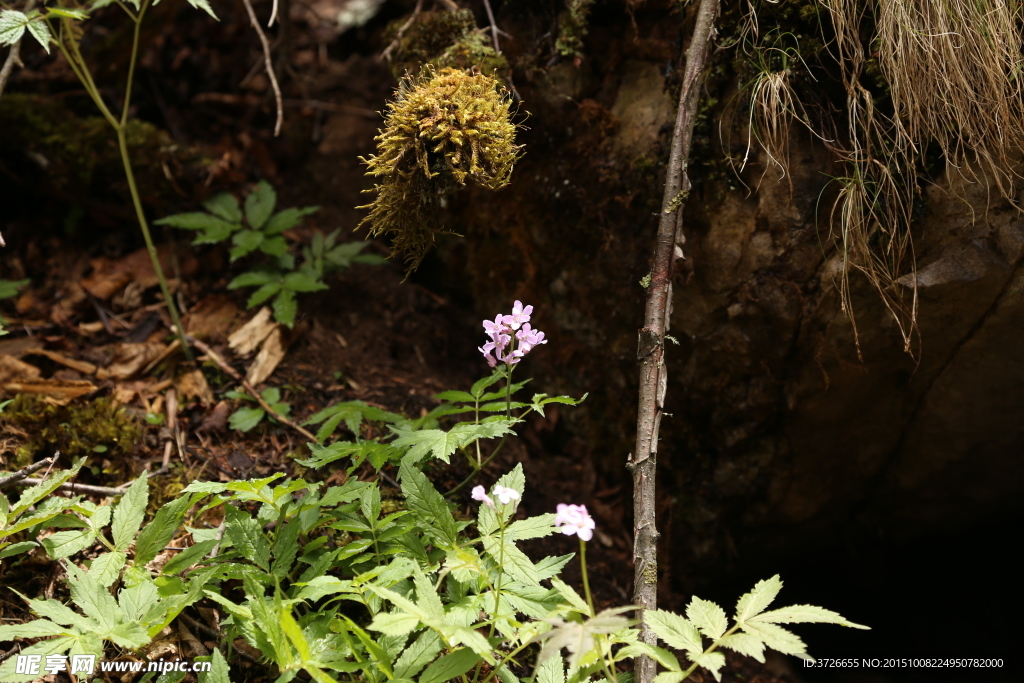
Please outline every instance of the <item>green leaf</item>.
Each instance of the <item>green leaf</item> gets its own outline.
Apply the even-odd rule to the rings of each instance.
[[[225,505],[225,533],[239,551],[247,558],[251,560],[259,567],[265,571],[269,571],[270,546],[262,530],[262,525],[248,514],[232,505]]]
[[[557,657],[550,657],[536,667],[536,683],[565,683],[565,677],[564,664],[561,658]]]
[[[759,637],[744,633],[734,633],[717,640],[718,646],[727,648],[744,655],[749,656],[762,663],[765,661],[764,654],[765,645]]]
[[[430,665],[419,678],[419,683],[443,683],[467,672],[478,662],[482,661],[482,657],[469,648],[463,648],[442,657]]]
[[[260,230],[270,216],[276,204],[276,194],[272,187],[265,181],[260,181],[246,199],[245,204],[246,219],[253,230]]]
[[[167,225],[181,229],[209,231],[216,233],[224,232],[225,237],[235,230],[239,228],[238,224],[226,221],[216,216],[202,212],[174,214],[153,222],[157,225]]]
[[[384,612],[378,613],[368,627],[369,629],[379,631],[387,635],[396,636],[406,635],[419,627],[421,622],[420,618],[399,610],[391,613]]]
[[[88,18],[88,12],[82,9],[60,8],[47,8],[47,16],[51,15],[64,18],[79,20],[83,20]]]
[[[238,225],[242,223],[242,213],[237,199],[231,194],[227,192],[220,192],[203,202],[203,206],[206,210],[227,222]]]
[[[262,286],[255,292],[251,295],[246,305],[247,309],[253,308],[263,303],[281,291],[282,284],[280,280],[268,282],[268,283]]]
[[[206,540],[195,544],[179,553],[163,566],[162,573],[168,575],[176,574],[188,568],[206,556],[219,542],[215,540]]]
[[[395,663],[394,672],[396,678],[403,678],[410,679],[418,674],[428,663],[432,661],[443,648],[440,638],[434,630],[427,630],[420,634],[403,652]]]
[[[6,280],[0,280],[0,299],[6,299],[11,298],[17,295],[19,290],[31,283],[30,279],[24,279],[16,281]],[[11,401],[7,401],[3,403],[5,405]]]
[[[265,238],[262,233],[256,230],[243,230],[236,233],[232,236],[232,242],[234,246],[230,251],[230,260],[234,261],[250,253],[259,247]]]
[[[441,401],[473,403],[477,400],[472,394],[462,391],[446,391],[435,395],[435,398]]]
[[[68,557],[92,545],[96,538],[96,532],[91,529],[76,531],[65,531],[57,532],[40,541],[49,556],[54,559],[59,559]]]
[[[506,529],[506,535],[515,541],[537,538],[542,538],[550,535],[555,532],[554,521],[556,516],[551,513],[545,514],[516,521],[509,525]]]
[[[109,588],[119,577],[121,569],[124,567],[126,560],[126,553],[119,551],[115,551],[102,554],[93,560],[89,570],[90,575],[92,575],[97,583],[104,588]]]
[[[409,508],[424,527],[425,533],[435,541],[447,547],[456,545],[458,528],[446,501],[423,473],[404,462],[399,470],[402,490]]]
[[[30,20],[25,14],[18,10],[0,10],[0,45],[10,45],[21,39]]]
[[[771,579],[759,581],[751,592],[745,594],[738,600],[735,618],[737,622],[743,622],[764,611],[777,596],[783,585],[779,575],[775,575]]]
[[[149,563],[170,541],[182,522],[185,514],[195,500],[192,496],[186,495],[189,491],[183,491],[181,497],[166,504],[158,510],[152,522],[144,527],[138,537],[135,548],[135,554],[132,566],[141,567]],[[193,485],[203,483],[194,481]]]
[[[694,655],[702,653],[704,649],[699,631],[696,626],[681,616],[664,610],[645,610],[644,615],[644,622],[666,643],[672,647],[683,650]]]
[[[19,542],[8,546],[0,550],[0,559],[17,555],[28,551],[39,546],[34,542]]]
[[[617,657],[631,657],[646,656],[654,660],[670,671],[680,672],[682,669],[675,655],[665,649],[642,642],[637,642],[629,645],[617,653]]]
[[[284,231],[292,228],[302,223],[303,218],[318,211],[320,207],[314,206],[300,208],[292,208],[286,209],[274,215],[263,228],[264,235],[276,235]]]
[[[138,477],[121,499],[114,511],[111,531],[114,542],[115,548],[119,550],[126,550],[134,539],[143,521],[149,497],[147,472],[143,471],[142,475]]]
[[[513,432],[509,419],[481,424],[467,422],[459,423],[447,432],[440,430],[405,430],[395,427],[390,428],[400,437],[391,443],[395,446],[412,446],[403,458],[403,462],[416,463],[429,453],[448,464],[450,455],[458,448],[464,447],[481,438],[493,438]]]
[[[214,649],[210,659],[211,665],[210,671],[206,672],[200,672],[198,676],[198,683],[231,683],[229,666],[219,649]]]
[[[66,633],[68,629],[51,621],[42,619],[32,621],[15,625],[0,626],[0,641],[12,641],[16,638],[37,638],[60,635]]]
[[[850,622],[836,612],[811,605],[793,605],[762,613],[746,621],[750,622],[785,623],[830,623],[860,629],[869,629],[870,627]]]
[[[691,661],[709,670],[717,681],[721,680],[720,670],[725,666],[726,661],[724,655],[718,652],[710,652],[691,657]]]
[[[52,37],[48,26],[42,19],[30,21],[27,25],[27,29],[45,50],[49,54],[50,52],[50,44]]]
[[[294,292],[288,289],[282,289],[272,305],[275,319],[280,323],[285,325],[290,328],[294,326],[295,318],[297,311],[297,305]]]
[[[501,370],[495,370],[493,374],[488,377],[480,379],[472,385],[470,392],[474,398],[478,398],[482,396],[485,389],[504,379],[504,372]]]
[[[806,658],[806,647],[802,640],[795,634],[775,624],[760,622],[748,622],[741,625],[743,631],[762,640],[766,646],[784,654],[790,654]]]
[[[310,292],[324,290],[329,288],[328,286],[314,277],[306,273],[300,272],[294,272],[284,276],[284,288],[299,292]]]
[[[228,289],[236,289],[242,287],[260,286],[280,280],[280,274],[272,271],[262,271],[258,270],[244,273],[234,278],[227,286]]]
[[[232,429],[248,432],[257,426],[266,414],[263,408],[242,407],[236,410],[229,418],[229,427]]]
[[[280,236],[272,236],[264,239],[259,246],[260,250],[266,254],[275,257],[279,257],[288,252],[288,245],[284,238]]]
[[[557,578],[551,578],[551,586],[556,589],[575,610],[587,616],[592,616],[589,606],[583,599],[573,588]]]
[[[728,621],[725,611],[719,606],[713,602],[700,599],[694,595],[686,610],[686,616],[705,636],[714,640],[720,638],[728,628]]]
[[[41,655],[44,663],[46,655],[64,653],[77,641],[73,637],[59,637],[42,641],[21,650],[16,653],[24,656]],[[17,656],[9,656],[0,666],[0,680],[9,683],[27,683],[39,679],[39,675],[20,674],[16,672]]]

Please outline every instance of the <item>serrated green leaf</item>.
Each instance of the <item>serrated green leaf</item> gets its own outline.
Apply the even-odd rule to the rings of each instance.
[[[536,667],[535,679],[537,683],[566,683],[564,665],[560,657],[550,657]]]
[[[783,585],[778,574],[769,579],[759,581],[751,592],[745,594],[738,600],[735,618],[737,622],[743,622],[764,611],[777,596]]]
[[[505,376],[503,370],[496,370],[488,377],[486,377],[479,380],[472,385],[470,392],[476,399],[482,396],[485,389],[502,380]]]
[[[193,240],[191,244],[194,246],[209,244],[217,244],[226,241],[231,235],[233,231],[240,229],[241,226],[226,224],[201,231]]]
[[[705,636],[714,640],[720,638],[728,628],[728,619],[724,610],[715,603],[694,596],[686,609],[686,616],[701,632]]]
[[[215,648],[210,659],[211,666],[209,671],[199,673],[198,678],[198,683],[231,683],[230,676],[230,669],[220,650]]]
[[[275,190],[265,181],[260,181],[247,197],[245,203],[245,216],[252,230],[260,230],[272,213],[277,201]],[[203,0],[195,0],[199,2]]]
[[[288,245],[284,238],[280,236],[272,236],[264,238],[259,247],[260,251],[272,257],[279,257],[288,252]]]
[[[748,622],[741,625],[741,629],[748,634],[762,640],[766,646],[779,652],[799,656],[806,655],[806,647],[802,640],[795,634],[775,624],[760,622]]]
[[[684,674],[680,672],[665,671],[658,674],[654,679],[653,683],[679,683],[686,678]]]
[[[294,326],[295,318],[297,311],[297,304],[294,292],[288,289],[282,289],[272,304],[275,320],[280,323],[285,325],[290,328]]]
[[[32,506],[37,504],[78,473],[85,461],[83,459],[76,462],[71,469],[51,473],[50,477],[44,482],[24,490],[16,503],[11,508],[9,512],[9,518],[17,518]]]
[[[503,545],[498,537],[490,536],[484,536],[482,540],[484,550],[491,558],[500,563],[504,571],[515,580],[533,586],[539,585],[541,579],[533,563],[526,554],[507,539]]]
[[[410,679],[418,674],[428,663],[432,661],[443,648],[440,638],[435,631],[427,630],[420,634],[403,652],[395,663],[394,672],[396,678]]]
[[[122,497],[114,511],[111,531],[114,542],[115,548],[123,551],[131,544],[140,528],[144,517],[149,498],[147,472],[143,471]]]
[[[641,642],[637,642],[629,645],[618,652],[616,656],[634,658],[640,656],[645,656],[650,658],[657,662],[670,671],[681,672],[682,668],[674,654],[662,648]]]
[[[303,218],[318,211],[320,207],[314,206],[309,207],[285,209],[271,217],[262,230],[266,235],[276,235],[284,231],[292,228],[302,223]]]
[[[266,415],[264,409],[260,408],[243,407],[236,410],[229,418],[229,428],[246,432],[255,428]]]
[[[270,546],[262,530],[262,525],[255,519],[245,512],[231,505],[225,505],[225,534],[239,551],[264,571],[269,571]]]
[[[261,286],[271,282],[281,281],[280,274],[273,271],[250,271],[242,274],[233,279],[227,286],[228,289],[236,289],[242,287]]]
[[[762,663],[765,661],[764,654],[765,645],[759,637],[744,633],[734,633],[717,640],[718,645],[753,658]]]
[[[429,454],[447,463],[451,454],[458,448],[464,447],[481,438],[494,438],[512,432],[511,421],[505,420],[482,424],[476,424],[469,422],[459,423],[447,432],[440,430],[407,430],[396,427],[389,427],[400,437],[392,442],[392,446],[412,446],[403,458],[403,462],[414,464]]]
[[[242,221],[242,214],[238,200],[231,194],[227,192],[220,192],[203,202],[203,207],[208,211],[218,217],[232,224],[240,225]]]
[[[463,648],[444,656],[431,664],[423,673],[419,679],[419,683],[444,683],[467,672],[483,659],[470,648]]]
[[[724,655],[718,652],[708,652],[693,656],[690,658],[694,663],[707,669],[711,672],[716,681],[721,681],[721,675],[720,671],[725,665],[726,661]]]
[[[182,492],[181,497],[166,504],[159,509],[154,517],[153,521],[145,526],[140,533],[136,542],[135,553],[132,566],[141,567],[149,563],[170,541],[182,522],[185,514],[193,501],[187,490]],[[195,486],[204,482],[193,482]]]
[[[50,44],[52,37],[48,26],[45,21],[41,20],[34,20],[27,24],[27,29],[45,50],[48,55],[50,52]]]
[[[159,601],[158,589],[152,580],[147,576],[128,587],[122,589],[118,594],[118,604],[124,613],[126,620],[139,622],[151,607]]]
[[[367,628],[372,630],[379,631],[387,635],[398,636],[406,635],[420,626],[421,622],[420,618],[399,610],[391,613],[383,612],[377,614]]]
[[[46,655],[64,653],[75,643],[75,638],[69,637],[58,637],[39,642],[17,652],[18,655],[27,656],[38,655],[42,657],[44,662]],[[17,673],[16,666],[19,657],[10,656],[0,664],[0,681],[7,683],[27,683],[39,679],[38,675],[21,674]]]
[[[53,636],[65,634],[69,629],[44,618],[14,625],[8,625],[0,626],[0,642],[7,641],[12,641],[16,638],[37,638]]]
[[[547,537],[555,532],[554,521],[556,516],[551,513],[544,514],[515,521],[506,528],[506,533],[513,541]]]
[[[446,391],[435,395],[436,400],[451,402],[457,402],[474,403],[476,400],[472,394],[462,391]]]
[[[68,557],[92,545],[96,538],[96,532],[90,528],[86,530],[64,531],[54,533],[48,537],[41,539],[41,543],[49,556],[53,559],[59,559]]]
[[[573,588],[556,577],[551,579],[551,584],[566,601],[577,611],[587,616],[592,616],[590,608],[583,599]]]
[[[664,610],[645,610],[644,615],[644,622],[666,643],[672,647],[683,650],[694,655],[702,653],[704,649],[699,631],[693,624],[681,616]]]
[[[172,575],[183,571],[199,561],[217,545],[218,541],[213,539],[197,543],[174,556],[171,560],[166,563],[161,571],[163,574]]]
[[[280,280],[275,280],[263,285],[252,294],[246,304],[247,309],[253,308],[263,303],[281,291],[282,284]]]
[[[328,286],[315,277],[309,274],[301,272],[294,272],[284,276],[284,287],[297,292],[310,292],[324,290],[329,288]]]
[[[18,542],[5,547],[0,552],[0,559],[17,555],[31,550],[39,546],[34,542]]]
[[[851,622],[836,612],[811,605],[792,605],[760,614],[750,618],[746,621],[773,623],[830,623],[860,629],[871,629],[869,627]]]
[[[402,490],[409,508],[423,526],[426,534],[444,547],[449,548],[456,544],[458,528],[446,501],[424,474],[415,468],[403,463],[400,469],[400,477]]]
[[[0,45],[11,45],[21,39],[30,20],[24,13],[14,10],[5,10],[0,10]]]
[[[225,236],[230,234],[233,230],[238,229],[239,225],[225,220],[209,213],[201,212],[192,212],[172,215],[153,222],[157,225],[167,225],[181,229],[220,232],[226,231]]]
[[[234,246],[230,251],[230,260],[234,261],[246,255],[259,248],[264,239],[264,235],[257,230],[248,230],[244,229],[235,233],[232,237],[232,242]]]
[[[109,588],[117,580],[124,565],[127,557],[125,553],[120,551],[115,551],[102,554],[94,559],[90,567],[89,572],[98,584],[104,588]]]
[[[83,612],[88,617],[100,623],[105,631],[111,630],[119,623],[123,621],[123,613],[109,592],[104,588],[88,573],[75,569],[73,564],[69,563],[65,565],[68,572],[68,581],[72,600]]]

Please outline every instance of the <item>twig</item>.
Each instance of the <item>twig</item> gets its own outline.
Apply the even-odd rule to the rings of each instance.
[[[11,45],[9,54],[2,68],[0,68],[0,97],[2,97],[7,81],[15,65],[24,66],[20,59],[20,54],[21,38]],[[35,0],[28,0],[23,11],[27,13],[32,10],[35,4]],[[2,238],[0,238],[0,246],[4,246]]]
[[[56,490],[73,493],[81,493],[109,497],[123,495],[134,480],[117,488],[91,485],[69,482],[60,485]],[[19,482],[20,484],[37,485],[44,483],[45,479],[25,478]]]
[[[27,466],[8,476],[0,479],[0,489],[5,488],[25,479],[31,474],[39,470],[53,465],[59,456],[59,451],[52,456]]]
[[[221,357],[206,344],[197,339],[188,336],[189,343],[193,344],[204,353],[226,373],[241,384],[269,415],[279,422],[295,430],[314,443],[320,442],[312,433],[285,417],[276,412],[255,388],[250,384]]]
[[[650,283],[647,290],[644,328],[639,331],[638,359],[641,363],[636,448],[626,465],[632,471],[634,491],[634,604],[639,606],[638,617],[642,620],[644,610],[657,608],[657,540],[659,536],[656,526],[656,467],[658,436],[667,386],[667,371],[664,361],[664,340],[669,328],[669,312],[673,271],[678,245],[682,242],[681,209],[690,187],[687,170],[702,76],[721,0],[701,0],[687,54],[676,122],[671,147]],[[636,683],[652,683],[656,674],[657,664],[647,656],[635,659],[634,676]],[[641,621],[640,641],[656,645],[656,635]]]
[[[483,0],[486,11],[490,24],[495,52],[501,53],[498,36],[499,32],[492,9],[490,4],[490,0]]]
[[[265,67],[272,85],[275,95],[277,110],[277,118],[274,131],[275,137],[279,136],[283,121],[283,98],[277,78],[273,67],[270,44],[258,21],[250,0],[243,0],[252,25],[261,40],[264,55]],[[277,4],[275,0],[275,15]]]
[[[423,0],[417,0],[417,3],[412,14],[403,24],[399,29],[394,39],[380,55],[385,60],[390,61],[393,49],[397,47],[402,37],[421,12]]]

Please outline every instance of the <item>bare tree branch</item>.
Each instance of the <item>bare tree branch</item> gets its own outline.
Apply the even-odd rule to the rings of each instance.
[[[664,340],[668,330],[675,256],[682,257],[682,207],[690,187],[687,171],[701,80],[721,0],[702,0],[697,10],[694,30],[687,52],[678,112],[672,141],[661,213],[645,310],[645,326],[639,331],[638,358],[641,364],[636,448],[627,465],[633,474],[634,492],[634,603],[639,606],[638,616],[642,618],[644,609],[657,609],[657,542],[655,486],[658,436],[667,386],[667,372],[664,361]],[[651,683],[656,675],[656,663],[646,656],[635,659],[635,683]],[[645,624],[641,624],[641,642],[656,644],[656,636]]]
[[[56,461],[60,454],[58,450],[54,455],[27,466],[8,476],[0,479],[0,490],[13,485],[20,481],[25,479],[28,475],[46,467],[52,466]]]
[[[257,33],[261,41],[264,55],[265,67],[275,95],[277,111],[277,117],[274,132],[275,137],[279,136],[283,122],[283,98],[279,84],[273,67],[270,44],[263,30],[258,21],[250,0],[242,0],[245,6],[250,19],[251,24]],[[276,11],[276,1],[275,3],[275,13]]]

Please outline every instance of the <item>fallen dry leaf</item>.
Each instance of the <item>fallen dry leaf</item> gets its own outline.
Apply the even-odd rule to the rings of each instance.
[[[278,323],[271,321],[271,311],[269,307],[263,307],[255,316],[230,335],[227,342],[232,351],[241,356],[247,356],[257,349],[273,330],[277,329]]]
[[[81,286],[93,296],[104,301],[108,300],[127,286],[129,282],[136,282],[144,290],[157,285],[158,281],[147,250],[143,248],[115,260],[103,257],[90,260],[92,272],[80,282]],[[170,248],[166,245],[158,248],[158,257],[165,272],[172,272],[172,262]]]
[[[259,353],[247,371],[246,380],[253,386],[259,385],[269,377],[283,359],[290,344],[290,339],[286,338],[279,325],[265,339]]]
[[[18,359],[10,355],[0,355],[0,384],[5,384],[12,381],[26,379],[32,379],[37,378],[41,374],[39,368]]]
[[[80,380],[27,379],[5,383],[4,388],[9,394],[26,393],[37,394],[43,396],[56,405],[63,405],[76,398],[96,391],[97,387],[89,381]]]
[[[97,371],[97,366],[89,362],[73,359],[56,352],[40,348],[35,348],[26,352],[26,355],[42,355],[59,364],[85,374],[93,374]]]
[[[174,386],[183,399],[194,398],[204,405],[211,405],[214,401],[214,397],[211,389],[206,381],[205,377],[200,369],[195,369],[178,376],[174,381]]]
[[[100,379],[127,379],[138,373],[163,354],[167,350],[167,346],[161,343],[154,342],[144,343],[125,343],[117,343],[114,348],[114,354],[106,368],[100,368],[95,375]]]

